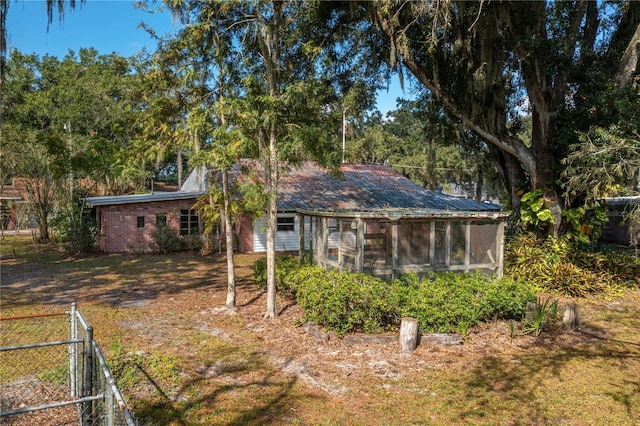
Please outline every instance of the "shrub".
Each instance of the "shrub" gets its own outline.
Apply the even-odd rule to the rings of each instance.
[[[524,314],[527,302],[535,301],[535,294],[531,286],[524,281],[516,281],[509,278],[494,279],[480,273],[475,274],[439,273],[426,276],[417,284],[413,278],[407,284],[406,277],[398,281],[395,288],[402,294],[397,300],[405,302],[398,305],[401,316],[412,316],[418,320],[423,331],[434,332],[447,332],[460,331],[464,334],[467,329],[486,319],[520,319]]]
[[[531,282],[542,291],[550,291],[576,297],[605,292],[620,286],[636,286],[640,284],[640,263],[636,257],[630,254],[615,252],[597,252],[575,242],[551,237],[541,238],[531,234],[523,234],[510,240],[505,251],[505,273],[517,280],[523,279]]]
[[[276,286],[279,291],[284,294],[290,291],[290,286],[287,282],[287,277],[300,266],[298,257],[294,256],[276,256]],[[256,285],[260,288],[266,288],[267,284],[267,263],[266,258],[259,258],[254,264],[253,269]]]
[[[151,235],[155,243],[155,251],[162,253],[174,253],[182,250],[182,243],[178,235],[174,229],[168,226],[159,225],[151,234]]]
[[[80,204],[77,201],[66,208],[56,211],[50,223],[53,228],[61,239],[66,243],[66,249],[73,254],[88,254],[96,251],[96,244],[97,228],[95,220],[91,216],[88,211],[82,209]]]
[[[199,235],[187,235],[181,236],[171,227],[165,225],[161,225],[156,227],[151,233],[154,243],[153,250],[158,253],[175,253],[185,251],[199,251],[202,247],[202,241]]]
[[[363,273],[341,273],[335,270],[326,270],[322,267],[312,266],[305,266],[300,268],[287,278],[296,296],[296,301],[305,310],[305,320],[315,322],[342,335],[350,332],[361,331],[369,333],[381,332],[398,322],[397,310],[390,295],[392,291],[390,285],[381,279]]]
[[[342,335],[346,333],[358,331],[371,333],[398,328],[401,316],[411,316],[418,320],[422,331],[437,332],[450,332],[459,331],[464,333],[483,319],[495,318],[508,319],[522,319],[528,302],[537,300],[531,286],[524,282],[505,278],[495,280],[479,273],[474,275],[448,273],[432,274],[421,279],[414,274],[407,274],[400,279],[389,282],[366,274],[339,272],[315,266],[303,266],[285,278],[296,296],[297,303],[305,310],[305,321],[313,321]]]
[[[543,300],[539,298],[536,303],[531,303],[531,310],[528,310],[527,314],[523,321],[523,326],[522,330],[524,334],[532,334],[537,337],[542,333],[543,329],[552,326],[558,322],[558,310],[559,308],[557,300],[552,302],[549,299]]]

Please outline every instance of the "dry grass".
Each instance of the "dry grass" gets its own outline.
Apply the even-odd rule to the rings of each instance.
[[[290,300],[280,300],[280,317],[274,320],[262,320],[265,307],[264,294],[253,287],[251,267],[257,256],[237,255],[238,312],[231,314],[220,308],[225,301],[226,263],[221,255],[98,256],[69,259],[52,247],[35,250],[30,240],[6,237],[2,244],[2,315],[57,311],[75,301],[96,330],[96,337],[107,353],[138,419],[145,425],[207,425],[294,424],[305,425],[506,424],[631,425],[640,423],[640,291],[632,291],[619,298],[578,299],[583,321],[581,332],[552,331],[537,338],[519,335],[512,341],[507,323],[486,324],[471,331],[464,345],[451,347],[421,345],[413,354],[402,354],[397,345],[380,343],[348,346],[341,340],[318,341],[297,324],[303,313]]]

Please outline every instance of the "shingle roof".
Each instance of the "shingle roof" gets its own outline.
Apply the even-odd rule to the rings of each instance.
[[[281,175],[278,191],[278,211],[371,211],[383,209],[429,209],[451,211],[500,211],[502,206],[493,204],[477,202],[473,200],[448,195],[424,189],[399,173],[386,166],[361,164],[341,164],[339,175],[335,176],[330,170],[323,168],[312,162],[305,162],[298,167],[290,169]],[[242,176],[247,169],[260,170],[259,162],[245,160],[231,170],[232,179]]]

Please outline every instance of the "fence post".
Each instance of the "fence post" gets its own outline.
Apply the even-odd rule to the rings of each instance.
[[[86,329],[85,348],[84,354],[86,359],[84,360],[85,366],[84,389],[84,396],[92,396],[93,392],[92,386],[93,382],[93,371],[94,367],[93,356],[93,327],[89,325]],[[83,425],[93,425],[93,401],[83,403]]]
[[[69,361],[70,365],[70,376],[71,396],[74,398],[78,397],[77,374],[77,351],[78,343],[74,342],[75,343],[70,344],[69,349],[70,357]],[[71,307],[70,318],[70,336],[71,340],[77,340],[77,318],[76,314],[77,306],[76,302],[73,302]]]
[[[115,387],[115,380],[110,377],[105,386],[106,390],[105,398],[106,406],[106,416],[107,418],[105,426],[115,426],[115,415],[116,405],[114,401],[115,397],[113,393],[113,387]]]

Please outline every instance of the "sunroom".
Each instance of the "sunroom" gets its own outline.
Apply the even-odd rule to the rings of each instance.
[[[450,271],[465,272],[480,271],[501,276],[503,271],[504,226],[508,213],[497,211],[457,211],[430,209],[403,209],[399,208],[368,211],[321,211],[299,210],[300,223],[304,225],[300,234],[300,255],[303,260],[342,271],[363,272],[389,280],[409,272],[421,275],[431,271]]]

